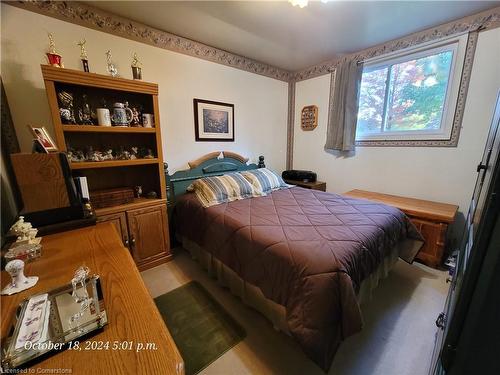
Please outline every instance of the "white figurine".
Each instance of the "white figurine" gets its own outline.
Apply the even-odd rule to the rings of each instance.
[[[96,162],[104,161],[105,160],[101,151],[92,151],[90,154],[90,160]]]
[[[137,159],[138,151],[138,147],[132,147],[131,150],[130,155],[130,159],[133,160]]]
[[[102,158],[103,161],[108,160],[113,160],[114,158],[113,154],[113,150],[111,149],[108,150],[103,153]]]
[[[11,295],[33,287],[37,283],[39,278],[37,276],[29,277],[24,276],[24,261],[17,259],[11,261],[6,264],[5,270],[8,272],[12,279],[10,284],[3,289],[0,294],[5,295]]]
[[[24,217],[20,216],[17,222],[13,224],[10,229],[10,233],[17,236],[16,244],[20,245],[21,244],[38,244],[41,242],[41,238],[36,238],[37,232],[38,234],[38,229],[32,227],[31,223],[24,221]]]
[[[32,228],[32,227],[31,223],[27,222],[24,221],[24,216],[20,216],[18,220],[11,226],[10,230],[12,234],[16,234],[17,235],[27,230]]]

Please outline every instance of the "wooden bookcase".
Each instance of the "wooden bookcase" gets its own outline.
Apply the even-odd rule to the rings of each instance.
[[[158,85],[138,80],[131,80],[44,65],[41,67],[54,126],[56,142],[59,150],[66,152],[69,147],[80,149],[90,146],[96,149],[116,148],[137,146],[151,149],[155,157],[151,159],[117,160],[76,162],[70,163],[74,176],[86,176],[92,197],[92,191],[112,188],[142,186],[144,194],[153,191],[157,194],[157,199],[136,198],[133,202],[117,206],[95,209],[98,222],[109,221],[113,223],[121,237],[125,246],[129,248],[140,270],[149,268],[171,259],[166,208],[167,204],[163,161],[158,99]],[[107,104],[111,114],[113,101],[120,102],[126,101],[137,102],[144,107],[146,112],[154,115],[155,128],[133,127],[115,127],[92,125],[73,125],[63,124],[60,117],[59,104],[57,93],[62,90],[73,93],[75,102],[85,94],[93,109],[99,106],[99,101],[104,97],[108,99]],[[79,108],[75,108],[76,115]]]

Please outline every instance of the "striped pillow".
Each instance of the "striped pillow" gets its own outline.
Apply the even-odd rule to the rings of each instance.
[[[204,207],[208,207],[219,204],[252,197],[256,197],[264,195],[261,190],[254,187],[242,176],[238,173],[230,173],[222,176],[215,176],[198,179],[192,184],[195,193]]]
[[[241,172],[242,175],[252,184],[254,188],[266,194],[274,190],[291,187],[292,186],[285,183],[283,179],[279,175],[272,171],[266,168],[260,168],[258,169],[250,170]]]

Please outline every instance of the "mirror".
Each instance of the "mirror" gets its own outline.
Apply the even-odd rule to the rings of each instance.
[[[69,284],[45,293],[36,294],[25,300],[19,305],[12,327],[2,349],[2,369],[24,367],[30,362],[47,353],[64,350],[71,341],[89,335],[102,328],[107,324],[107,319],[99,276],[95,275],[82,280],[77,284]]]

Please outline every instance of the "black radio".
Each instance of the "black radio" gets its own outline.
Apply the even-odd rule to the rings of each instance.
[[[318,175],[314,172],[305,170],[287,170],[282,172],[282,178],[286,180],[291,180],[307,182],[316,182],[317,176]]]

